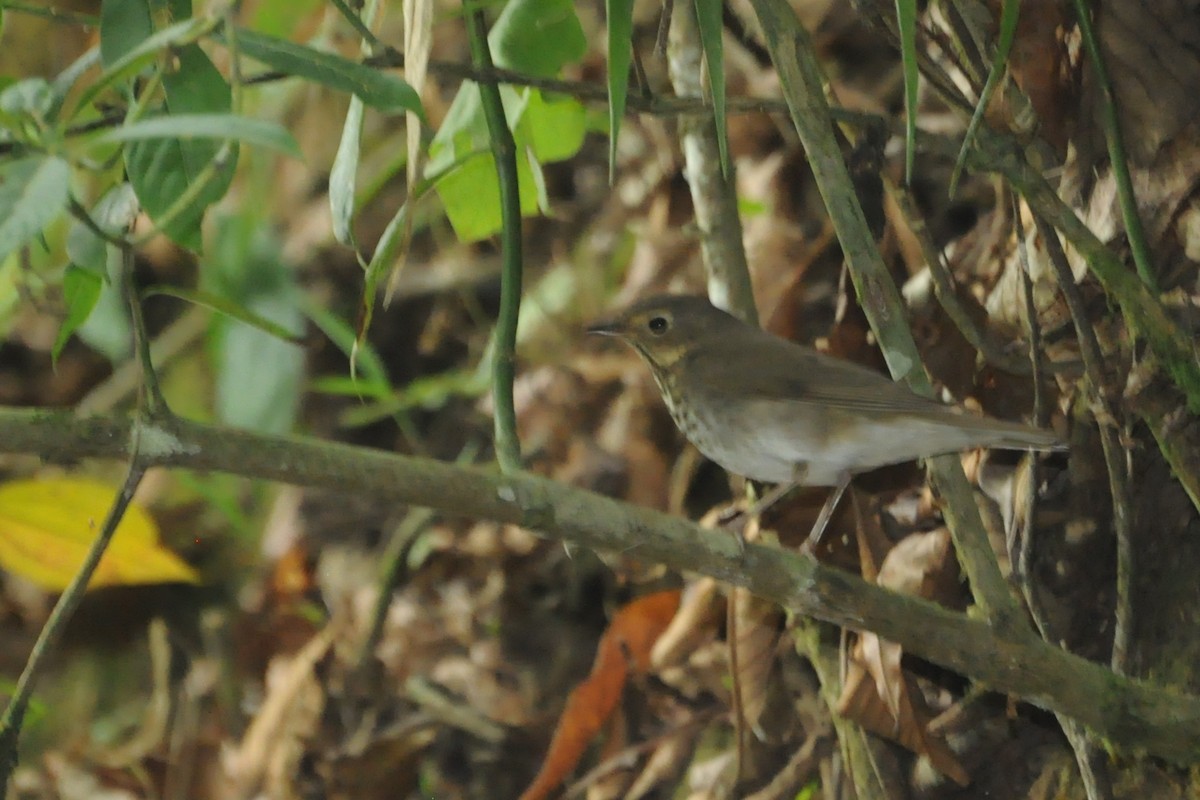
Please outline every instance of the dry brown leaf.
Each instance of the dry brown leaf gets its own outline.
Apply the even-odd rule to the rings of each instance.
[[[684,590],[680,607],[653,647],[651,654],[651,666],[657,670],[676,665],[685,659],[686,655],[696,649],[701,643],[712,639],[716,628],[720,623],[720,616],[724,600],[717,581],[713,578],[705,577],[697,580]]]
[[[758,598],[739,586],[730,592],[729,599],[731,610],[730,664],[735,668],[734,684],[740,695],[739,704],[742,724],[757,732],[769,694],[768,685],[775,662],[775,653],[781,630],[782,611],[777,604]]]
[[[335,638],[334,625],[328,625],[292,657],[278,656],[268,673],[266,697],[238,746],[224,757],[225,774],[232,783],[230,797],[247,797],[265,786],[283,788],[292,772],[293,758],[298,758],[297,740],[308,735],[315,725],[324,701],[323,692],[314,674],[314,668],[330,649]],[[270,796],[285,796],[269,791]]]
[[[587,747],[616,709],[631,667],[640,673],[649,669],[651,648],[679,608],[679,591],[671,590],[651,594],[634,601],[617,612],[600,642],[591,673],[569,696],[541,768],[531,784],[521,796],[523,800],[535,800],[549,796],[575,767]]]
[[[881,639],[873,633],[863,633],[851,653],[847,676],[837,708],[839,714],[853,720],[868,730],[896,741],[914,752],[926,755],[937,769],[962,785],[969,783],[969,776],[944,741],[929,732],[930,715],[912,681],[901,669],[903,652],[899,645]],[[931,599],[943,593],[947,574],[957,575],[957,564],[952,557],[949,532],[943,528],[927,533],[909,535],[887,553],[875,582],[894,590]]]
[[[700,730],[692,726],[684,726],[663,738],[625,793],[626,800],[639,800],[667,787],[673,786],[693,755]]]

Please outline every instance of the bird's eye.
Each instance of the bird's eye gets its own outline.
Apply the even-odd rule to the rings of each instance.
[[[662,335],[667,331],[670,325],[668,319],[663,316],[655,316],[648,321],[647,326],[651,333],[655,335]]]

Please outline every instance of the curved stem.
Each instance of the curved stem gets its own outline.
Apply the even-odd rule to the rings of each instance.
[[[504,473],[520,470],[521,459],[513,395],[516,338],[520,306],[523,262],[520,201],[515,142],[507,122],[498,85],[491,81],[485,81],[478,84],[499,183],[502,218],[502,267],[500,309],[495,331],[492,369],[495,442],[497,459]],[[472,6],[471,0],[464,0],[472,57],[476,67],[485,72],[493,69],[482,10]]]

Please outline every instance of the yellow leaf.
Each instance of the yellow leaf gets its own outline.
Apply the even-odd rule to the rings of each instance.
[[[15,481],[0,486],[0,566],[51,591],[62,591],[78,570],[113,502],[117,489],[85,478],[56,478],[52,479]],[[147,512],[135,503],[131,502],[88,587],[176,582],[199,583],[198,574],[177,556],[160,546],[157,526]]]

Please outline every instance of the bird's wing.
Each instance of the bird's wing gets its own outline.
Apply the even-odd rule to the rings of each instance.
[[[723,385],[733,387],[735,391],[760,398],[807,402],[844,410],[881,413],[905,412],[932,415],[955,414],[949,406],[915,394],[906,387],[873,370],[764,333],[748,348],[746,340],[718,342],[694,354],[693,373],[711,380],[719,376]]]

